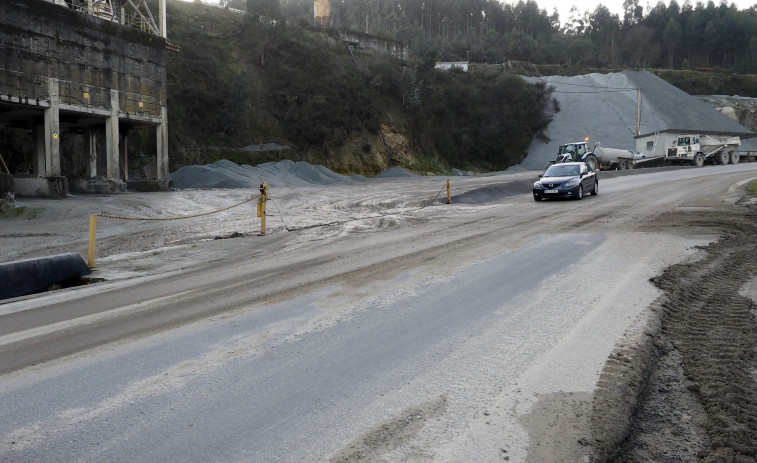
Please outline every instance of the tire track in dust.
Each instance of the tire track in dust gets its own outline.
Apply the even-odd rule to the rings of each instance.
[[[611,460],[619,462],[662,461],[687,461],[690,457],[675,439],[670,439],[670,431],[677,427],[673,434],[680,432],[680,410],[670,410],[669,403],[684,403],[692,399],[698,403],[695,408],[703,411],[703,417],[685,417],[689,422],[682,425],[691,429],[700,424],[707,434],[686,446],[701,448],[696,457],[704,463],[727,462],[741,463],[757,461],[757,341],[757,322],[754,314],[755,302],[739,294],[742,285],[757,273],[757,208],[741,208],[734,210],[671,214],[662,222],[698,226],[706,223],[722,234],[721,240],[703,248],[704,256],[701,260],[673,265],[652,281],[665,293],[659,301],[660,330],[653,351],[656,363],[648,367],[647,383],[642,385],[640,403],[629,425],[629,434]],[[687,433],[687,439],[697,433]],[[673,383],[684,387],[670,387]]]

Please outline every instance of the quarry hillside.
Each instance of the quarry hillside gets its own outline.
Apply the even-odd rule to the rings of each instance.
[[[408,61],[348,48],[335,30],[316,30],[306,25],[274,25],[252,22],[243,14],[204,5],[177,1],[170,3],[169,39],[182,50],[169,55],[167,66],[171,128],[169,136],[172,170],[188,165],[204,164],[223,159],[251,165],[287,159],[321,165],[341,174],[374,175],[390,167],[404,167],[419,172],[441,172],[453,167],[468,170],[502,170],[520,161],[534,136],[549,123],[549,92],[545,86],[532,86],[505,69],[482,67],[474,72],[437,72],[433,55]]]
[[[470,63],[469,72],[439,71],[433,68],[438,55],[431,51],[421,56],[414,54],[406,61],[353,48],[341,40],[337,29],[314,30],[309,24],[268,25],[250,21],[245,14],[195,3],[172,1],[168,21],[170,41],[182,49],[168,56],[169,151],[172,172],[185,166],[206,164],[225,159],[243,166],[290,160],[322,165],[339,174],[372,176],[390,167],[403,167],[418,173],[447,173],[452,169],[481,172],[504,170],[525,160],[534,140],[543,140],[548,125],[561,110],[549,85],[528,85],[520,76],[544,76],[612,72],[607,70],[559,66],[542,66],[518,62],[506,65]],[[743,89],[748,94],[752,79],[720,72],[666,71],[654,73],[687,92],[708,95]],[[736,105],[732,115],[749,128],[754,126],[754,108],[745,108]],[[711,99],[712,106],[726,106],[721,99]]]

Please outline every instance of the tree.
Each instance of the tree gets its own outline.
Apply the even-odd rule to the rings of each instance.
[[[654,30],[644,25],[630,27],[625,33],[621,44],[624,60],[624,64],[636,67],[648,66],[657,60],[660,52],[658,44],[654,37]]]
[[[262,18],[268,18],[274,20],[278,20],[282,19],[281,11],[279,3],[279,0],[247,0],[247,13],[254,16],[256,15]]]
[[[674,60],[675,52],[682,35],[682,31],[679,23],[675,19],[671,17],[668,22],[663,33],[663,37],[667,48],[668,60],[668,68],[674,68]]]
[[[589,40],[585,38],[577,38],[569,45],[567,52],[572,64],[585,65],[593,65],[594,63],[596,53],[596,49],[593,43]]]
[[[624,0],[623,4],[624,18],[624,25],[627,26],[638,24],[643,18],[643,8],[639,4],[639,0]]]
[[[577,36],[583,34],[586,30],[589,21],[586,17],[587,13],[581,14],[576,6],[572,6],[569,11],[569,17],[565,24],[563,29],[566,34]]]
[[[606,64],[615,65],[617,61],[616,54],[616,41],[620,26],[620,21],[618,16],[611,13],[604,5],[599,5],[589,17],[589,34],[592,41],[597,48],[598,56],[600,64]]]

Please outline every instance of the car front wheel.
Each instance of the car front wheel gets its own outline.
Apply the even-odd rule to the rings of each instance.
[[[581,185],[579,185],[579,187],[577,191],[576,200],[581,200],[583,196],[583,186]]]
[[[598,181],[595,181],[593,188],[591,192],[591,195],[595,196],[598,195]]]

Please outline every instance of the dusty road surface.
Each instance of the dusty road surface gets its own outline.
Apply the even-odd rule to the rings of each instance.
[[[267,236],[257,236],[259,223],[249,205],[189,220],[148,222],[99,218],[95,283],[0,303],[0,461],[536,461],[754,461],[757,438],[755,384],[755,208],[742,199],[742,184],[757,177],[757,163],[600,178],[600,195],[577,201],[534,202],[528,192],[535,173],[453,179],[453,205],[435,199],[444,182],[437,178],[400,179],[318,188],[284,188],[272,192]],[[86,255],[89,215],[98,211],[121,216],[165,218],[213,211],[246,199],[257,191],[219,190],[70,198],[63,201],[24,200],[25,214],[0,221],[4,260],[74,251]]]

